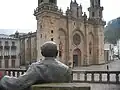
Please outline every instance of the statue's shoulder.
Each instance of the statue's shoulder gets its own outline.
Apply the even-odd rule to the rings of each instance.
[[[69,67],[63,63],[58,60],[55,61],[58,63],[59,67],[60,66],[68,69]]]
[[[38,61],[33,63],[32,62],[32,66],[44,65],[42,64],[44,64],[43,61]]]

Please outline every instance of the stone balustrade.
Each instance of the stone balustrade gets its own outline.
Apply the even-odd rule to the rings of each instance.
[[[120,71],[83,71],[73,70],[72,73],[71,78],[72,76],[72,81],[70,82],[85,83],[99,83],[114,84],[120,84]],[[18,77],[19,76],[25,73],[27,71],[24,69],[0,69],[0,72],[3,72],[5,75]]]
[[[72,82],[76,82],[91,83],[99,83],[114,84],[120,84],[120,71],[72,71]]]

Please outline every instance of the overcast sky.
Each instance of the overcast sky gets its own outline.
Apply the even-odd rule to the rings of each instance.
[[[36,20],[34,16],[33,17],[33,12],[34,10],[37,6],[37,0],[0,0],[0,12],[1,12],[0,14],[0,33],[9,32],[13,33],[16,30],[20,30],[22,31],[20,32],[25,32],[34,31],[32,32],[36,31],[37,27],[36,24]],[[120,0],[101,0],[102,7],[103,5],[104,7],[104,13],[103,11],[104,20],[106,20],[108,22],[110,20],[120,16],[120,10],[119,3],[120,5]],[[65,11],[71,0],[58,0],[58,6],[62,8],[63,10],[64,11]],[[89,0],[76,0],[78,3],[79,4],[81,3],[83,7],[83,11],[88,13],[87,8],[88,8],[90,4]],[[1,30],[2,29],[9,29],[11,30],[5,30],[7,31]],[[13,30],[10,29],[16,29],[14,30]]]

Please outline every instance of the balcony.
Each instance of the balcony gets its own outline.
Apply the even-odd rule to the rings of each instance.
[[[9,55],[5,55],[4,58],[5,59],[10,59],[10,56]]]
[[[16,55],[11,55],[11,59],[16,59]]]
[[[10,46],[6,46],[8,45],[4,46],[4,48],[5,50],[9,50],[10,48]]]
[[[11,46],[11,50],[14,49],[18,48],[15,46]]]

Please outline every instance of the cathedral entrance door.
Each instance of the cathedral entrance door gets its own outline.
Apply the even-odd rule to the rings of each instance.
[[[73,67],[77,67],[77,66],[81,65],[81,53],[80,49],[75,49],[73,53]]]
[[[73,67],[77,67],[78,65],[78,55],[73,55]]]

